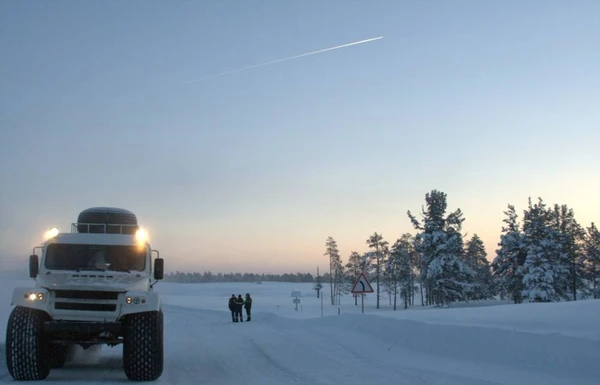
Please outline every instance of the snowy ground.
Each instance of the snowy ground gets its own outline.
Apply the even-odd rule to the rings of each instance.
[[[374,295],[367,296],[364,315],[350,297],[343,298],[339,310],[325,301],[321,318],[321,304],[308,284],[271,283],[255,284],[187,284],[160,283],[156,288],[162,295],[165,314],[165,372],[157,382],[166,384],[255,385],[319,384],[329,385],[372,384],[416,384],[473,385],[477,384],[582,385],[600,383],[600,366],[598,362],[600,350],[600,301],[581,301],[572,303],[483,306],[476,304],[450,309],[419,308],[392,312],[386,299],[382,303],[383,310],[374,309]],[[52,371],[45,383],[52,384],[88,383],[92,384],[128,382],[122,370],[120,348],[103,347],[100,352],[78,352],[74,360],[61,369]],[[4,363],[4,338],[6,323],[10,310],[10,295],[14,286],[29,285],[29,281],[3,280],[0,284],[3,294],[0,301],[0,383],[11,382]],[[229,296],[250,292],[254,299],[253,318],[251,323],[232,323],[227,307]],[[293,290],[303,291],[301,307],[296,311],[290,295]]]

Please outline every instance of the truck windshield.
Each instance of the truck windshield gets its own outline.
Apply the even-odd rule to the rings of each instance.
[[[145,247],[129,246],[85,245],[76,244],[52,244],[47,247],[45,262],[45,267],[49,269],[64,270],[100,270],[123,271],[142,271],[145,269],[146,251]]]

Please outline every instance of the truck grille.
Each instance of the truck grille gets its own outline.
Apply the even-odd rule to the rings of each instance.
[[[54,301],[54,306],[55,310],[74,311],[107,312],[116,312],[118,303],[119,292],[109,291],[75,290],[53,290],[52,294]]]
[[[108,304],[86,303],[64,302],[55,302],[55,309],[62,310],[71,310],[94,311],[98,311],[111,312],[116,310],[116,304]]]
[[[117,300],[119,294],[118,292],[102,291],[89,291],[67,290],[55,290],[55,298],[87,299],[108,300]]]

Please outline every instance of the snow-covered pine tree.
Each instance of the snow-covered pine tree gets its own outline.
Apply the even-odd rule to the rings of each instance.
[[[365,273],[369,279],[375,276],[376,272],[376,261],[377,257],[375,252],[368,251],[361,255],[361,271]]]
[[[585,247],[585,271],[587,279],[590,283],[592,294],[594,299],[600,298],[599,276],[600,274],[600,232],[594,223],[592,222],[590,227],[587,227]]]
[[[417,236],[418,251],[423,262],[423,266],[426,270],[427,302],[442,305],[448,305],[453,301],[465,299],[465,294],[471,287],[470,281],[475,273],[462,262],[464,252],[462,236],[460,232],[464,220],[460,209],[445,216],[447,208],[447,197],[445,193],[433,189],[430,193],[426,194],[426,208],[422,209],[422,223],[415,218],[409,210],[408,215],[415,229],[420,230]]]
[[[376,288],[376,308],[379,309],[380,307],[380,279],[382,267],[385,260],[384,252],[386,251],[388,246],[388,242],[383,240],[383,236],[376,232],[371,236],[370,236],[366,242],[373,251],[375,268]]]
[[[346,279],[352,286],[359,277],[363,267],[363,258],[358,252],[352,251],[349,257],[348,262],[345,266],[346,275]],[[357,295],[354,295],[355,301],[355,307],[358,303],[357,299]]]
[[[404,309],[408,308],[414,291],[414,267],[416,252],[414,245],[414,238],[410,233],[405,233],[396,241],[392,247],[390,255],[390,263],[395,275],[396,281],[400,288],[400,295],[404,302]],[[396,310],[396,303],[394,300],[394,310]]]
[[[534,206],[529,198],[528,210],[524,211],[523,229],[524,233],[523,244],[526,251],[526,257],[523,267],[523,297],[530,302],[551,302],[559,299],[556,289],[557,284],[556,280],[560,273],[564,273],[564,267],[560,261],[560,252],[559,235],[553,224],[553,216],[552,211],[547,209],[545,204],[540,197]]]
[[[473,292],[473,283],[475,276],[475,272],[464,263],[464,243],[459,224],[458,227],[449,226],[446,232],[447,239],[439,258],[440,264],[442,266],[441,271],[437,269],[438,279],[442,279],[444,283],[440,288],[443,300],[442,305],[448,305],[452,302],[457,301],[466,300],[468,295]]]
[[[328,237],[326,243],[326,252],[324,255],[329,257],[330,267],[330,278],[331,300],[331,304],[335,306],[335,300],[337,292],[337,288],[340,283],[341,277],[339,276],[339,272],[342,268],[342,264],[338,248],[337,243],[332,237]]]
[[[465,259],[466,263],[475,273],[473,284],[473,290],[468,298],[475,300],[486,299],[492,298],[494,294],[493,281],[490,266],[483,242],[477,234],[474,234],[472,238],[467,242],[465,254]]]
[[[503,299],[506,295],[513,300],[515,304],[522,302],[523,280],[523,266],[525,262],[526,254],[523,244],[523,237],[518,220],[518,216],[513,205],[508,204],[508,210],[503,213],[507,216],[503,221],[502,233],[498,244],[499,248],[496,251],[496,256],[492,264],[492,269],[496,287]]]
[[[418,237],[413,237],[414,241],[414,248],[415,252],[414,261],[414,269],[418,272],[414,277],[419,279],[419,289],[421,301],[421,305],[424,307],[427,302],[426,298],[424,294],[424,290],[427,283],[426,275],[427,269],[426,256],[418,251],[421,247],[422,240]],[[413,304],[414,302],[414,295],[413,297]]]
[[[427,210],[422,206],[423,225],[413,215],[409,209],[407,213],[415,229],[422,231],[417,233],[415,241],[416,249],[419,254],[420,263],[420,278],[422,302],[423,305],[431,305],[435,303],[433,295],[434,289],[434,281],[430,277],[429,270],[429,266],[437,254],[438,244],[442,241],[440,236],[433,237],[434,233],[441,233],[445,225],[445,221],[444,216],[446,208],[445,195],[441,196],[435,190],[430,194],[426,193],[426,200]],[[425,289],[425,297],[423,300],[423,286]]]
[[[559,250],[558,258],[553,264],[555,276],[555,288],[557,295],[565,299],[577,300],[577,293],[578,289],[583,287],[584,253],[584,247],[585,231],[574,218],[574,212],[565,205],[555,205],[552,213],[554,226],[554,231],[558,234],[557,239]]]
[[[348,280],[354,282],[358,279],[359,276],[362,271],[362,256],[358,252],[352,251],[345,266]]]
[[[383,256],[382,271],[383,286],[388,294],[389,305],[392,306],[392,299],[395,306],[397,296],[398,282],[394,264],[393,263],[390,249],[388,245],[385,245],[382,255]]]
[[[408,296],[408,305],[413,307],[414,303],[414,298],[416,290],[416,275],[419,270],[420,262],[419,254],[416,250],[416,237],[409,233],[404,233],[400,239],[406,241],[408,244],[409,257],[410,265],[409,281],[407,284],[407,293],[411,295]]]
[[[390,252],[389,245],[387,241],[385,241],[380,250],[381,258],[381,266],[380,273],[381,277],[380,280],[383,280],[383,285],[388,295],[389,302],[390,306],[392,305],[393,285],[394,285],[393,281],[392,270],[388,268],[390,264],[388,264]]]
[[[398,284],[396,274],[391,258],[391,254],[389,251],[386,255],[383,265],[382,272],[383,285],[386,293],[388,294],[389,305],[395,307],[397,299],[397,290]]]
[[[341,296],[349,292],[349,289],[346,284],[344,266],[342,263],[341,258],[336,258],[333,263],[334,271],[334,294],[336,298],[335,304],[339,305],[340,303]]]

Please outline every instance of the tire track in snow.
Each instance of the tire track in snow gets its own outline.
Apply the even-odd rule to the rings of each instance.
[[[227,384],[236,382],[236,378],[244,378],[244,383],[257,384],[277,384],[288,383],[317,385],[316,381],[305,376],[284,365],[271,354],[255,338],[247,335],[250,328],[256,330],[258,326],[265,326],[251,323],[233,324],[230,320],[226,312],[210,311],[180,307],[164,306],[164,312],[168,323],[165,330],[171,327],[181,328],[186,323],[184,318],[188,317],[202,322],[194,322],[196,329],[206,330],[206,335],[201,331],[198,336],[187,335],[187,339],[194,338],[195,345],[200,347],[200,355],[194,357],[193,364],[188,355],[169,351],[166,372],[169,383],[181,382],[184,378],[193,378],[198,382],[199,374],[202,379],[201,383],[212,384]],[[179,337],[173,336],[167,340],[167,345],[179,346],[183,341],[174,341]],[[201,371],[205,364],[207,371],[200,375]],[[171,366],[173,358],[177,363],[176,367]],[[182,376],[178,369],[183,369],[186,373]],[[171,317],[178,314],[185,317]],[[202,347],[209,345],[208,350]],[[240,367],[241,362],[245,363]],[[190,353],[186,348],[186,353]]]
[[[249,338],[245,338],[245,342],[249,345],[271,366],[283,373],[287,377],[293,380],[298,383],[303,384],[314,384],[316,383],[314,379],[309,379],[302,375],[287,368],[281,364],[265,351],[265,349],[261,346],[253,339]]]
[[[411,385],[428,385],[432,384],[432,379],[438,377],[439,379],[434,383],[439,384],[454,382],[458,378],[460,378],[460,382],[465,385],[471,384],[486,385],[498,385],[494,382],[490,382],[465,376],[459,376],[433,370],[416,369],[403,365],[401,360],[391,363],[385,361],[386,348],[382,349],[381,354],[374,357],[369,354],[359,353],[355,346],[350,346],[347,340],[343,342],[334,337],[335,333],[320,331],[315,331],[315,334],[319,335],[327,339],[331,345],[340,349],[355,360],[365,363],[366,362],[371,369],[379,373],[394,372],[394,377],[401,378],[409,381]],[[386,352],[390,352],[393,348],[389,347]],[[398,350],[394,348],[394,353]]]
[[[178,308],[173,310],[173,314],[187,315],[194,319],[202,319],[204,324],[213,326],[209,333],[229,336],[217,343],[235,346],[235,350],[227,352],[234,354],[242,353],[246,368],[243,373],[234,365],[228,366],[221,356],[221,348],[215,347],[208,357],[200,357],[200,361],[211,361],[210,370],[217,368],[227,371],[227,375],[216,376],[211,372],[199,383],[206,384],[232,384],[235,380],[223,381],[232,378],[244,378],[244,382],[250,384],[295,384],[326,385],[346,383],[372,382],[374,374],[385,383],[420,385],[442,384],[487,385],[494,383],[452,374],[402,366],[379,362],[380,356],[365,356],[357,346],[350,347],[336,340],[339,338],[327,333],[317,333],[312,322],[283,318],[278,316],[261,318],[255,315],[255,322],[232,325],[226,312],[208,311],[198,309]],[[181,382],[183,378],[179,376],[168,375],[171,383]],[[365,361],[370,363],[368,370],[364,370]],[[366,346],[374,346],[369,341],[365,341]],[[196,359],[196,367],[203,366]],[[237,354],[232,360],[239,360]],[[203,337],[205,341],[211,340]],[[264,336],[264,341],[259,340]]]

